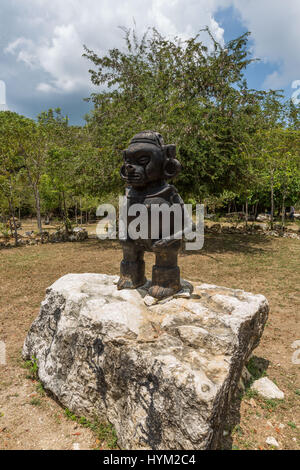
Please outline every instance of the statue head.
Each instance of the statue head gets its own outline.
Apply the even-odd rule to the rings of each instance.
[[[181,166],[179,162],[176,158],[176,145],[165,145],[162,137],[159,133],[152,131],[144,131],[135,135],[131,140],[128,148],[123,151],[124,164],[121,169],[121,175],[128,185],[138,188],[146,187],[154,182],[162,181],[173,178],[180,172]]]

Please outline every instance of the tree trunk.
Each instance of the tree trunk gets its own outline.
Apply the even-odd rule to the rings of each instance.
[[[78,224],[78,204],[76,199],[75,206],[75,221],[77,227]]]
[[[27,172],[29,180],[30,183],[33,189],[34,196],[35,200],[36,211],[37,221],[38,230],[41,236],[41,240],[43,243],[43,234],[41,217],[40,200],[40,196],[38,186],[38,181],[34,180],[30,172],[29,168],[27,168]]]
[[[34,191],[35,201],[36,205],[37,221],[38,230],[41,236],[42,236],[43,232],[42,225],[41,217],[40,200],[40,196],[39,191],[37,186],[35,186]]]
[[[272,173],[271,180],[271,228],[273,231],[274,217],[274,177]]]
[[[64,191],[62,191],[62,198],[63,206],[64,222],[66,234],[69,235],[70,231],[69,223],[68,218],[68,211],[67,211],[65,195]]]
[[[245,222],[247,228],[248,222],[248,197],[246,197],[245,210]]]
[[[282,231],[284,230],[285,224],[285,201],[286,197],[284,193],[283,195],[282,206]]]
[[[257,217],[258,207],[258,202],[256,202],[254,212],[254,219],[255,221]]]
[[[15,240],[15,246],[18,246],[18,235],[16,222],[15,217],[15,213],[11,199],[9,197],[9,208],[11,217],[13,221],[14,236]],[[10,221],[10,227],[11,225],[11,219]]]
[[[11,238],[12,237],[14,236],[13,227],[11,221],[11,214],[9,210],[9,218],[8,222],[10,231]]]

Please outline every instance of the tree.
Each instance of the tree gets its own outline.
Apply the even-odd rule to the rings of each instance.
[[[96,168],[98,163],[94,158],[99,152],[92,146],[90,137],[86,128],[82,128],[68,125],[68,119],[62,116],[60,109],[56,109],[54,114],[52,110],[39,115],[39,123],[46,131],[51,143],[48,150],[46,162],[46,175],[44,177],[44,189],[49,197],[51,193],[60,200],[66,234],[71,231],[71,222],[69,216],[69,208],[70,204],[75,204],[75,213],[77,218],[78,201],[81,211],[83,207],[83,201],[87,201],[94,188]]]
[[[299,133],[291,129],[280,129],[280,130],[273,131],[279,134],[278,140],[280,141],[278,148],[280,155],[279,161],[276,167],[276,171],[274,177],[275,186],[281,194],[281,202],[282,228],[284,228],[285,222],[286,205],[287,197],[293,205],[293,201],[300,193],[300,137]]]
[[[6,150],[9,146],[12,151],[17,154],[23,171],[26,175],[33,192],[37,217],[38,230],[42,234],[41,210],[40,191],[40,183],[45,167],[45,163],[49,148],[50,143],[48,134],[43,126],[30,119],[26,118],[15,113],[9,113],[3,120],[3,142],[7,138]]]
[[[154,129],[160,131],[168,142],[177,144],[179,158],[185,168],[178,180],[180,191],[188,197],[203,197],[209,194],[222,194],[224,190],[233,191],[239,188],[244,166],[240,148],[245,134],[256,131],[261,102],[267,93],[248,89],[243,75],[245,68],[253,61],[248,56],[247,45],[248,33],[228,43],[224,47],[216,41],[208,29],[202,32],[208,34],[211,43],[210,47],[204,46],[199,34],[183,42],[177,38],[170,40],[165,38],[153,28],[139,40],[135,31],[125,30],[126,50],[113,49],[101,57],[85,47],[85,55],[94,65],[95,69],[90,70],[92,83],[102,87],[102,91],[91,96],[95,108],[87,120],[89,128],[94,136],[96,146],[101,148],[101,165],[104,172],[106,192],[120,189],[119,172],[121,150],[126,146],[130,137],[142,129]]]
[[[21,156],[21,152],[19,140],[15,132],[15,124],[19,119],[18,115],[9,111],[0,112],[0,193],[1,197],[6,198],[10,220],[9,222],[15,238],[15,245],[18,246],[18,236],[15,209],[16,211],[16,203],[19,193],[20,172],[23,167],[23,161]]]

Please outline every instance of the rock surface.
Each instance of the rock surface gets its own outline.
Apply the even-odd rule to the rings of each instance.
[[[271,446],[276,447],[278,448],[279,446],[279,444],[275,438],[271,436],[269,436],[268,438],[267,436],[266,443]]]
[[[57,243],[70,241],[71,242],[79,242],[88,239],[88,233],[86,229],[81,227],[76,227],[71,230],[69,234],[68,234],[63,230],[61,229],[57,231],[50,234],[49,237],[49,241],[52,243]]]
[[[268,303],[263,296],[205,284],[195,285],[193,293],[188,296],[173,298],[152,304],[147,296],[145,305],[146,289],[118,291],[116,285],[118,277],[101,274],[70,274],[61,278],[48,288],[39,315],[32,325],[25,341],[23,351],[24,359],[38,358],[39,377],[45,388],[51,391],[62,404],[80,416],[108,420],[115,426],[120,447],[124,449],[214,449],[219,447],[229,407],[239,381],[244,364],[254,348],[258,345],[268,314]]]
[[[284,394],[269,378],[265,377],[264,377],[257,380],[252,384],[251,388],[254,390],[258,392],[258,394],[268,399],[284,399]]]

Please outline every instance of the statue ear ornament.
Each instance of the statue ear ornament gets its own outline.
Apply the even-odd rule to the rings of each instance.
[[[173,178],[180,173],[182,167],[179,161],[175,158],[176,156],[176,145],[171,144],[169,145],[164,145],[163,149],[166,157],[164,165],[164,175],[165,179],[169,179]]]
[[[120,175],[123,180],[126,180],[125,168],[126,152],[126,148],[122,153],[124,162],[122,166],[121,167],[120,171]]]
[[[126,180],[125,169],[125,164],[123,164],[120,170],[120,175],[123,180]]]

